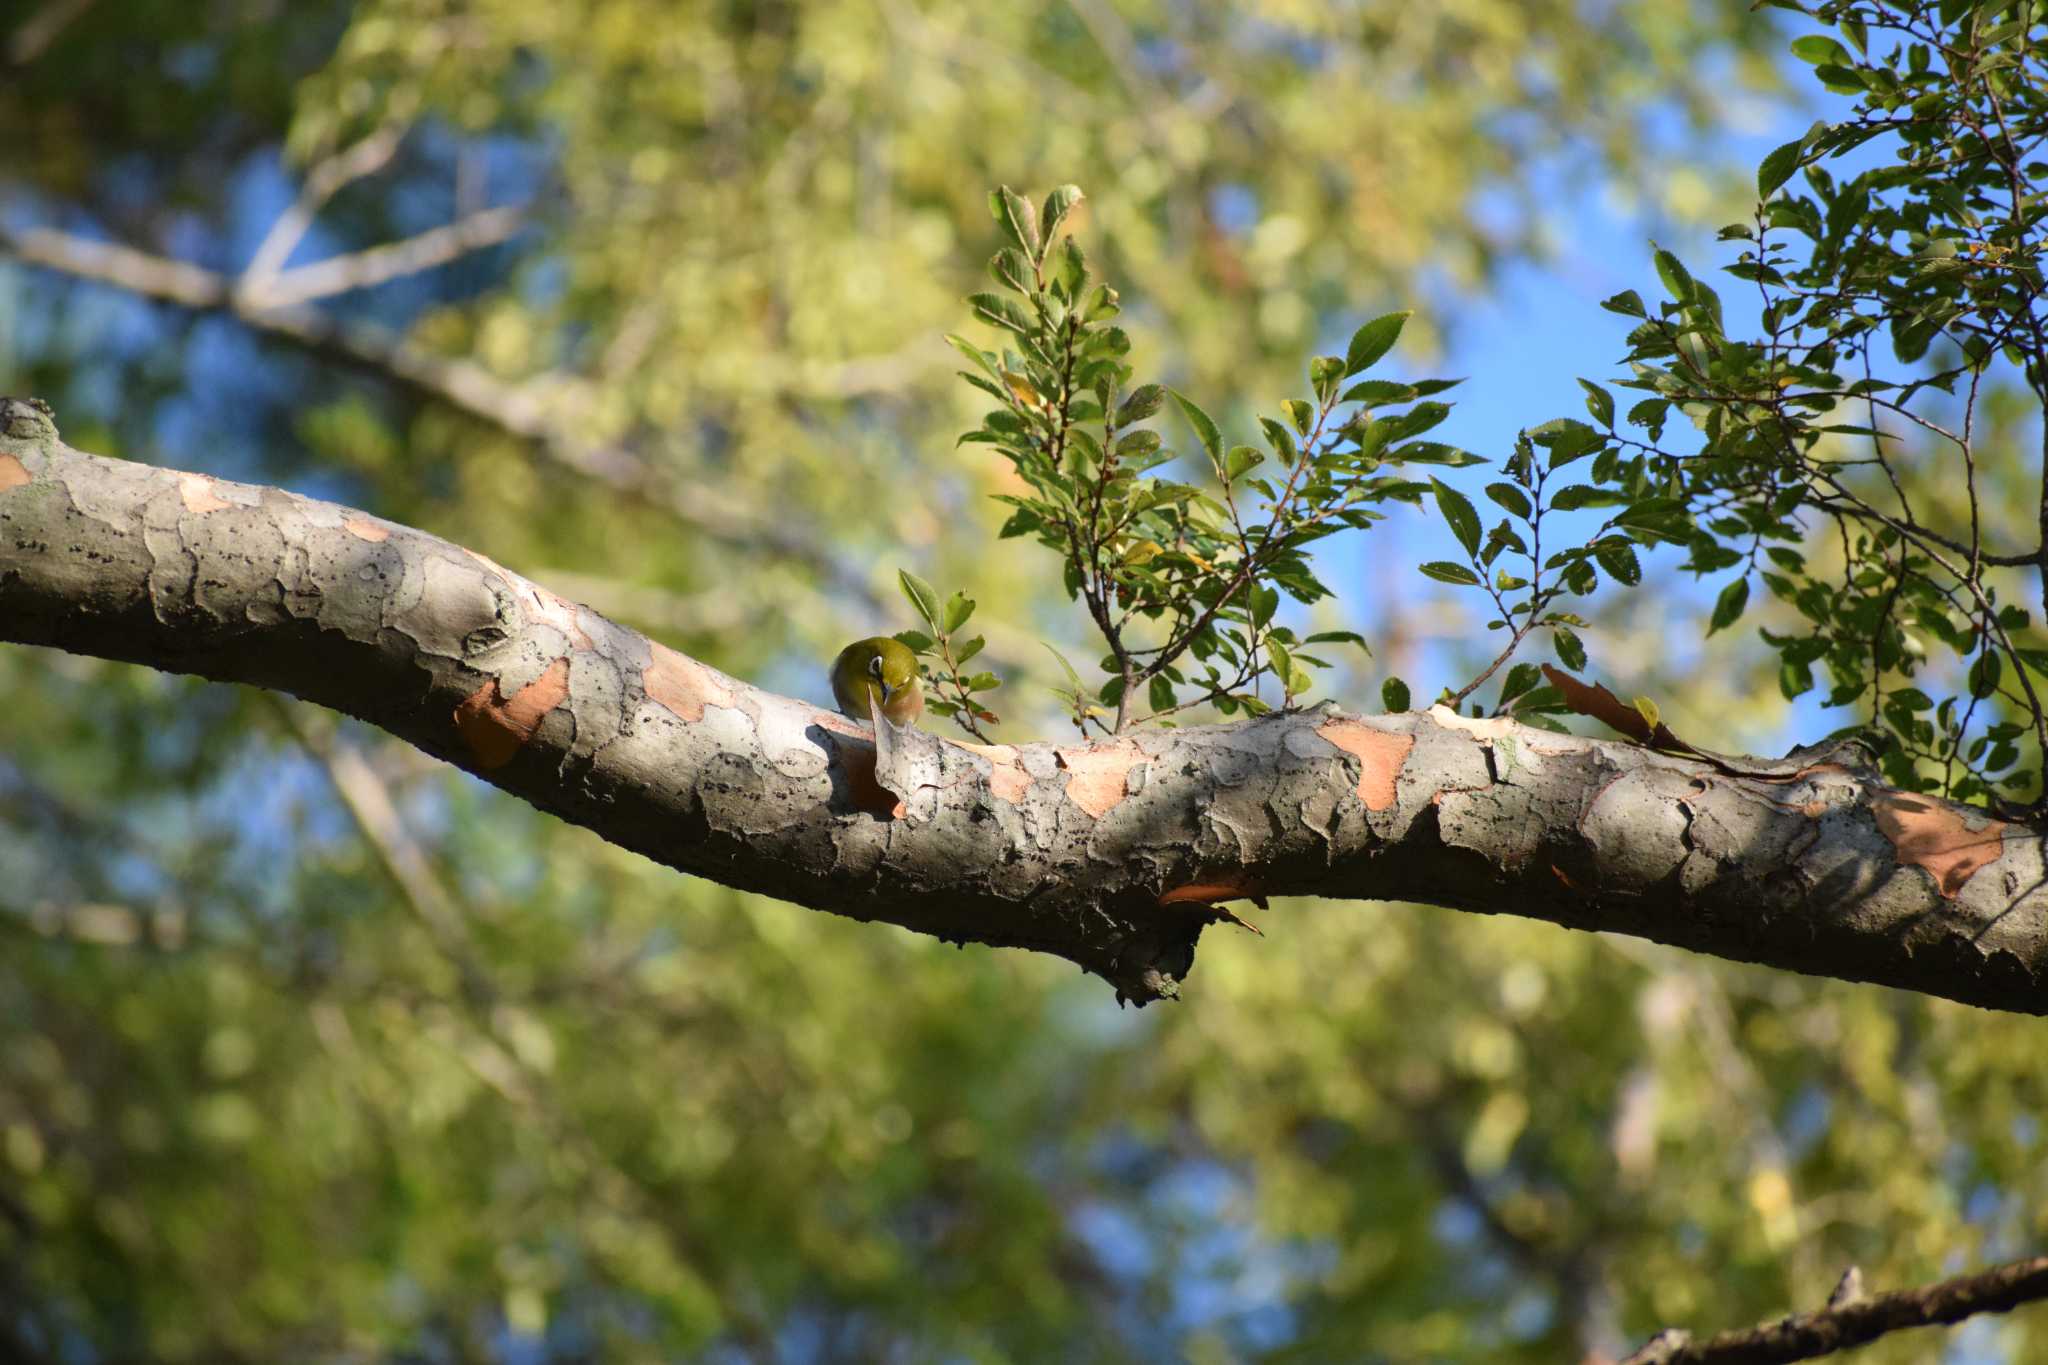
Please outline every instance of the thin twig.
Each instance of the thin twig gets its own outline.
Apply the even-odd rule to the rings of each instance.
[[[2035,1256],[1920,1287],[1840,1302],[1815,1312],[1790,1316],[1752,1328],[1724,1332],[1697,1343],[1681,1330],[1664,1332],[1626,1359],[1620,1365],[1790,1365],[1872,1342],[1893,1332],[1921,1327],[1953,1324],[1978,1314],[2004,1312],[2048,1297],[2048,1256]]]

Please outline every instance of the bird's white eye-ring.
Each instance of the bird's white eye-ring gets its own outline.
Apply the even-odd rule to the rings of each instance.
[[[877,678],[881,677],[883,672],[883,662],[879,655],[871,656],[868,671]]]

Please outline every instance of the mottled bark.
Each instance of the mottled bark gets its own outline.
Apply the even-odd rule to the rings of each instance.
[[[357,511],[279,491],[86,455],[63,446],[41,405],[0,400],[0,638],[286,691],[361,718],[606,838],[684,871],[809,906],[967,941],[1032,948],[1069,957],[1139,1002],[1175,993],[1217,902],[1260,894],[1408,900],[1629,933],[1718,955],[2033,1013],[2048,1011],[2048,907],[2041,837],[1968,808],[1888,789],[1850,753],[1717,763],[1435,712],[1358,718],[1329,705],[1231,726],[1149,731],[1097,743],[968,746],[927,738],[883,776],[905,801],[877,784],[872,741],[844,717],[739,682],[564,599],[473,552]]]

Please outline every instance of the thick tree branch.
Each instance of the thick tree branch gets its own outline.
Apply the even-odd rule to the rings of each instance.
[[[1724,1332],[1697,1343],[1682,1331],[1666,1331],[1626,1359],[1621,1365],[1788,1365],[1864,1345],[1899,1330],[1956,1323],[1977,1314],[2005,1312],[2048,1297],[2048,1256],[2037,1256],[1924,1286],[1873,1296],[1850,1292],[1854,1269],[1824,1310],[1794,1315],[1749,1329]]]
[[[881,790],[868,734],[837,715],[747,686],[566,600],[473,552],[353,510],[269,489],[89,456],[64,447],[41,405],[0,400],[0,637],[293,693],[359,717],[608,839],[682,870],[805,905],[961,940],[1035,948],[1076,960],[1140,1002],[1175,993],[1216,902],[1259,894],[1409,900],[1625,933],[1780,968],[1889,984],[1991,1007],[2048,1014],[2048,885],[2040,836],[1969,808],[1888,789],[1849,752],[1715,763],[1438,712],[1358,719],[1328,706],[1231,726],[1148,731],[1090,745],[965,746],[923,736],[922,779]]]

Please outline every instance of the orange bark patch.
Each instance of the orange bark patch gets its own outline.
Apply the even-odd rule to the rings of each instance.
[[[1930,874],[1944,898],[1958,896],[1975,873],[2002,856],[2005,822],[1986,818],[1974,828],[1965,813],[1926,797],[1892,793],[1874,800],[1872,810],[1880,829],[1893,844],[1899,863],[1919,866]]]
[[[508,763],[533,737],[544,718],[567,697],[570,665],[566,656],[553,662],[543,675],[506,699],[494,678],[454,708],[455,725],[482,769],[494,769]]]
[[[31,476],[20,459],[12,455],[0,454],[0,492],[29,483]]]
[[[693,722],[701,720],[706,703],[730,707],[732,698],[728,690],[718,683],[704,666],[672,649],[654,642],[652,659],[643,675],[643,685],[647,696],[684,720]]]
[[[1016,763],[993,762],[988,784],[991,792],[996,797],[1012,804],[1020,802],[1028,792],[1033,780],[1028,772]]]
[[[1134,766],[1144,761],[1144,754],[1133,745],[1119,742],[1114,744],[1082,748],[1055,749],[1058,761],[1071,772],[1065,794],[1093,818],[1100,818],[1127,796],[1127,773]]]
[[[188,512],[201,515],[229,508],[235,505],[220,497],[214,492],[210,481],[202,476],[189,473],[180,473],[179,480],[182,501]]]
[[[343,525],[345,530],[360,539],[371,542],[382,542],[388,540],[390,533],[389,529],[359,515],[350,515],[344,519]]]
[[[1239,880],[1228,879],[1215,882],[1190,884],[1165,891],[1157,899],[1161,906],[1179,903],[1206,903],[1239,898],[1263,899],[1253,885]]]
[[[1382,811],[1393,807],[1396,802],[1396,782],[1407,757],[1415,744],[1412,736],[1385,733],[1355,720],[1341,718],[1331,720],[1318,727],[1316,734],[1360,759],[1361,770],[1356,793],[1369,810]]]
[[[872,747],[845,747],[840,750],[844,758],[850,796],[858,809],[880,819],[902,819],[907,813],[907,805],[898,796],[881,785],[876,775],[876,754]]]

